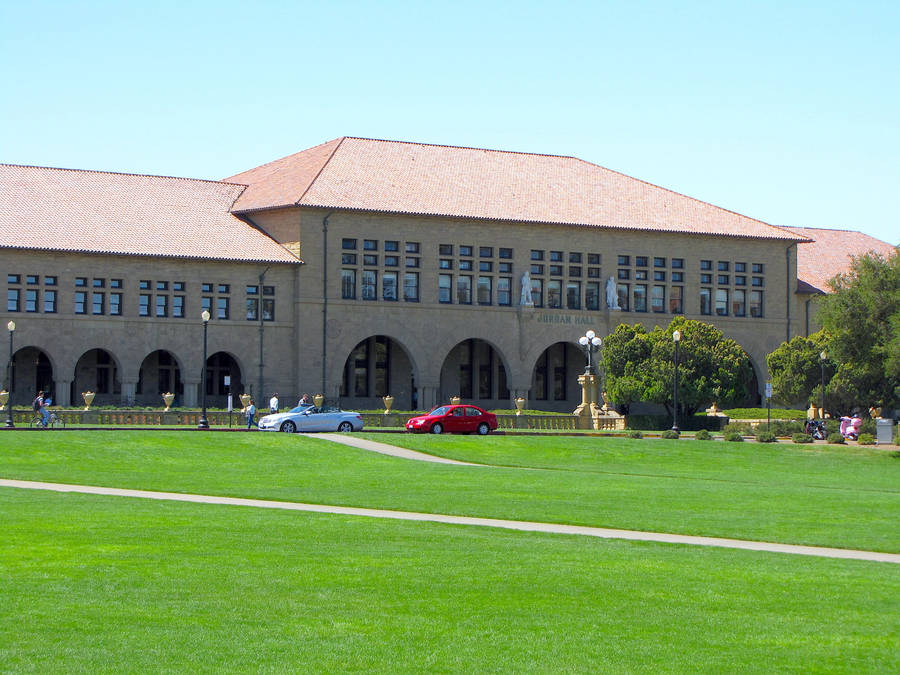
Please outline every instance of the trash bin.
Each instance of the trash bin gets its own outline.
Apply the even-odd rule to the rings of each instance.
[[[888,445],[893,443],[893,420],[889,418],[880,418],[876,420],[876,440],[877,444],[886,444]]]

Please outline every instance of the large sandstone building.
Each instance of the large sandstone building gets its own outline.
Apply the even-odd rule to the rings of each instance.
[[[228,391],[266,398],[276,390],[287,403],[304,392],[322,393],[348,407],[373,408],[390,392],[396,409],[423,409],[456,395],[489,407],[511,407],[510,399],[523,395],[533,409],[570,410],[581,400],[576,378],[586,363],[576,341],[588,328],[605,337],[621,322],[666,325],[676,314],[713,323],[747,350],[754,367],[757,393],[766,377],[765,355],[786,339],[815,330],[811,300],[826,289],[824,280],[847,266],[848,254],[874,250],[889,256],[893,247],[856,232],[776,227],[574,158],[352,138],[341,138],[220,181],[211,181],[0,164],[0,260],[7,301],[2,325],[14,320],[12,390],[16,403],[28,402],[39,388],[51,390],[58,404],[79,404],[81,391],[96,391],[98,403],[159,405],[161,392],[175,392],[177,405],[197,406],[202,372],[202,310],[209,310],[207,392],[210,405],[223,405]]]

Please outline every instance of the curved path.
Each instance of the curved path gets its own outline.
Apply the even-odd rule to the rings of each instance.
[[[721,538],[681,535],[523,521],[519,521],[373,509],[215,496],[51,483],[0,479],[0,487],[41,490],[209,504],[226,505],[348,515],[414,521],[499,528],[513,530],[598,537],[605,538],[718,547],[834,558],[863,560],[900,564],[900,554],[772,543]]]
[[[427,454],[404,448],[340,433],[322,433],[314,435],[314,437],[362,449],[396,457],[420,461],[457,465],[476,466],[489,466],[482,464],[478,464],[454,460]]]

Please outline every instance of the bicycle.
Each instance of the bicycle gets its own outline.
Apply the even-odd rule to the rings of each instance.
[[[46,428],[57,429],[61,429],[65,428],[65,422],[56,413],[51,411],[47,423]],[[31,420],[29,426],[33,428],[43,426],[43,418],[40,414],[36,414]]]

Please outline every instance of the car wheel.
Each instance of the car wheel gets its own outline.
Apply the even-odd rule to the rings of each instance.
[[[352,432],[353,428],[351,423],[345,421],[340,424],[338,428],[339,433],[340,432]]]
[[[291,421],[286,421],[280,426],[280,431],[287,433],[295,433],[297,429],[295,423]]]
[[[443,432],[443,428],[442,424],[438,423],[435,423],[431,428],[431,433],[436,434],[440,434]]]
[[[487,435],[490,431],[490,426],[486,423],[482,422],[477,426],[477,431],[479,435]]]

